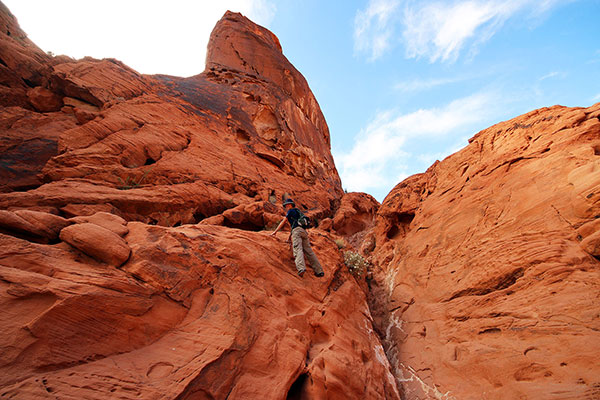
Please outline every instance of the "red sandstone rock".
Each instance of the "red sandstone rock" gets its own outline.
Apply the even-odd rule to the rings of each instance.
[[[141,75],[118,60],[112,59],[97,60],[92,58],[87,58],[74,62],[62,63],[54,66],[50,80],[52,89],[60,92],[69,97],[75,98],[96,106],[101,107],[111,102],[128,100],[139,96],[150,90],[151,79]]]
[[[117,234],[112,231],[94,223],[79,223],[64,228],[60,233],[60,239],[81,251],[87,255],[101,261],[117,267],[121,266],[129,257],[131,249],[124,240]]]
[[[344,242],[367,257],[372,252],[375,247],[375,237],[374,232],[376,215],[380,205],[373,197],[367,194],[353,192],[355,193],[346,193],[342,198],[341,203],[332,221],[332,227],[335,231],[335,233],[343,237]]]
[[[319,106],[305,79],[283,55],[281,46],[276,36],[266,29],[258,26],[239,14],[227,12],[213,30],[207,51],[206,70],[223,77],[227,79],[227,75],[233,76],[233,71],[238,71],[273,83],[290,97],[283,106],[288,116],[287,124],[291,126],[299,143],[309,147],[319,154],[328,153],[329,143],[329,131]],[[272,110],[280,107],[260,107],[254,118],[259,132],[269,131],[268,127],[278,130],[282,128],[275,126],[280,119]],[[255,95],[248,100],[262,102]],[[306,117],[312,124],[307,124],[303,121]]]
[[[77,74],[70,80],[83,88],[95,86],[100,77],[123,72],[138,87],[127,89],[116,86],[115,93],[107,94],[110,87],[105,84],[103,91],[97,91],[96,96],[107,101],[101,108],[83,100],[100,103],[81,92],[76,104],[66,96],[64,109],[98,109],[98,117],[83,125],[61,130],[58,142],[58,155],[46,163],[41,179],[46,182],[59,181],[70,200],[63,199],[58,193],[50,195],[46,184],[40,190],[45,193],[31,197],[30,193],[21,193],[0,199],[5,208],[18,204],[43,203],[55,207],[105,207],[107,200],[105,196],[72,198],[68,192],[80,192],[81,178],[95,183],[97,191],[118,188],[126,195],[139,188],[155,187],[154,192],[162,192],[160,202],[186,216],[172,216],[157,208],[154,196],[147,199],[148,207],[139,207],[136,200],[127,201],[125,195],[115,210],[107,210],[130,219],[170,225],[196,222],[241,204],[281,197],[283,193],[292,190],[303,206],[319,215],[333,212],[334,200],[341,187],[328,150],[328,132],[321,132],[303,117],[288,119],[295,129],[284,127],[276,139],[261,138],[258,132],[267,132],[264,114],[267,105],[276,111],[278,119],[282,124],[284,111],[279,105],[284,103],[293,108],[293,102],[277,87],[239,75],[241,92],[232,90],[229,85],[210,80],[204,75],[188,79],[159,77],[162,85],[155,88],[163,91],[161,96],[151,93],[138,95],[150,85],[159,85],[158,81],[143,77],[137,78],[119,63],[88,61],[84,63],[96,63],[95,73],[61,64],[64,73]],[[327,152],[319,153],[299,142],[295,135],[309,131],[315,132]],[[73,124],[80,122],[68,110],[64,115]],[[250,121],[256,111],[261,115],[256,127]],[[166,92],[172,96],[169,102],[163,101]],[[178,207],[182,202],[189,203],[185,210]],[[269,144],[270,157],[264,149],[265,143]],[[190,193],[188,186],[198,187]],[[217,74],[213,73],[210,79],[217,79]],[[186,91],[174,91],[171,87]]]
[[[5,310],[0,327],[0,398],[129,398],[134,399],[251,398],[345,398],[399,399],[397,386],[374,328],[361,285],[348,271],[334,242],[320,230],[311,230],[311,241],[325,269],[325,277],[297,277],[289,245],[258,230],[273,226],[283,218],[279,202],[286,192],[314,218],[332,217],[343,191],[330,151],[328,126],[305,80],[284,57],[275,36],[238,14],[227,13],[212,35],[206,72],[192,78],[141,75],[115,60],[52,58],[25,47],[1,47],[7,59],[43,60],[18,67],[12,62],[0,76],[20,94],[9,101],[0,95],[0,109],[0,123],[5,132],[0,143],[0,206],[7,228],[0,235],[0,307]],[[64,99],[61,111],[43,114],[30,110],[22,77],[35,70],[39,79],[31,82]],[[231,47],[261,54],[248,69],[239,69],[215,50]],[[63,242],[42,245],[30,242],[32,231],[57,228],[66,221],[62,217],[71,218],[59,234]],[[60,214],[54,219],[31,212],[39,209]],[[11,43],[1,30],[0,41]]]
[[[144,187],[154,187],[163,192],[163,203],[179,204],[183,201],[191,203],[185,220],[163,222],[171,217],[162,212],[160,218],[151,217],[157,210],[124,204],[117,206],[118,213],[130,219],[167,224],[196,222],[242,204],[281,198],[283,193],[291,191],[301,205],[319,217],[332,213],[341,187],[329,150],[329,135],[317,104],[313,104],[313,120],[307,118],[293,99],[275,84],[237,72],[212,71],[187,79],[158,76],[152,78],[138,75],[119,63],[108,60],[85,60],[55,65],[51,89],[65,94],[64,118],[74,125],[71,129],[64,127],[58,139],[58,154],[45,164],[41,180],[45,182],[58,181],[76,186],[82,179],[108,188],[115,187],[126,191]],[[6,208],[18,203],[28,203],[29,194],[15,195],[10,199],[0,199]],[[216,202],[213,195],[189,193],[183,185],[198,185],[200,191],[221,191]],[[59,208],[67,205],[62,199],[43,195],[43,202]],[[100,197],[91,204],[75,198],[72,204],[97,206],[106,204],[106,200]],[[88,122],[78,114],[77,109],[83,109],[96,118]],[[252,24],[239,15],[240,24]],[[286,66],[290,63],[280,54],[279,58]],[[226,205],[230,197],[235,197],[235,203]]]
[[[599,230],[582,240],[581,247],[588,253],[593,256],[600,257],[600,230]]]
[[[22,191],[37,187],[42,184],[40,173],[50,158],[58,154],[58,140],[61,133],[75,126],[76,122],[75,117],[60,113],[42,114],[16,107],[0,108],[0,129],[3,133],[0,139],[0,192]],[[13,204],[18,206],[19,202]]]
[[[370,195],[363,193],[348,193],[343,196],[340,205],[333,220],[333,226],[337,233],[346,236],[350,236],[373,227],[375,220],[375,216],[379,207],[379,203]]]
[[[4,4],[0,3],[0,46],[0,84],[0,106],[7,107],[11,106],[30,107],[27,97],[27,91],[30,87],[43,86],[47,81],[51,68],[49,64],[51,57],[45,53],[34,44],[20,28],[15,18]]]
[[[330,218],[325,218],[319,222],[319,228],[325,231],[326,231],[330,232],[333,228],[333,220]]]
[[[52,241],[57,240],[61,230],[65,227],[71,224],[71,222],[59,216],[50,213],[26,209],[27,210],[17,210],[13,213],[22,218],[34,226],[40,231],[42,232],[47,240]]]
[[[380,206],[366,194],[343,194],[330,151],[328,127],[308,84],[283,55],[277,37],[238,14],[227,13],[211,34],[205,73],[189,78],[141,75],[116,60],[51,58],[29,41],[4,6],[0,4],[0,100],[0,226],[0,307],[5,310],[0,327],[0,397],[17,398],[274,398],[389,398],[593,398],[598,381],[597,257],[600,109],[545,108],[482,131],[460,152],[399,184]],[[287,193],[325,228],[339,234],[375,264],[369,297],[373,318],[363,295],[366,282],[349,274],[331,232],[315,228],[309,234],[325,271],[325,278],[296,275],[289,245],[257,231],[281,219],[279,200]],[[26,91],[39,85],[65,100],[60,112],[34,112]],[[61,230],[65,243],[40,244],[65,223],[61,216],[82,222]],[[107,223],[99,211],[117,215],[128,221],[129,234],[119,218]],[[34,213],[35,209],[60,214],[57,218]]]
[[[126,225],[126,221],[122,218],[116,215],[106,212],[98,212],[90,216],[81,216],[75,217],[70,219],[71,222],[78,223],[92,223],[107,229],[117,234],[122,237],[126,235],[129,231]]]
[[[45,236],[45,231],[38,226],[35,225],[13,212],[4,210],[0,210],[0,229],[5,232],[15,233],[20,235],[33,236],[33,238],[40,239]]]
[[[240,228],[248,230],[261,230],[275,227],[282,220],[281,213],[282,209],[269,202],[259,202],[248,205],[243,205],[227,210],[223,213],[223,220],[222,225],[234,228]]]
[[[596,298],[600,282],[596,255],[600,208],[600,120],[600,104],[586,109],[572,109],[558,106],[538,110],[491,127],[477,134],[466,148],[435,164],[425,173],[411,177],[396,186],[383,202],[377,219],[377,247],[374,253],[376,271],[370,298],[377,326],[406,398],[506,399],[511,398],[586,398],[594,395],[600,374],[596,355],[600,353],[600,323]]]
[[[55,93],[45,88],[38,86],[27,91],[27,94],[29,101],[34,108],[36,110],[40,112],[49,112],[58,111],[62,108],[63,104],[62,98]]]
[[[593,234],[598,231],[600,231],[600,219],[595,219],[593,220],[588,222],[581,225],[577,230],[577,231],[579,235],[582,239],[587,237]]]
[[[57,241],[60,231],[64,228],[72,223],[59,216],[44,212],[26,209],[17,211],[0,210],[0,232],[2,232],[25,238],[32,241],[45,243]]]
[[[17,251],[6,252],[0,259],[1,286],[10,294],[0,298],[11,312],[9,328],[20,333],[9,354],[4,355],[0,384],[5,394],[31,398],[42,396],[49,390],[57,397],[100,398],[120,393],[127,397],[150,398],[193,398],[201,393],[218,398],[266,398],[281,399],[302,394],[311,398],[360,398],[398,398],[383,350],[372,328],[365,297],[343,265],[336,247],[324,236],[311,232],[314,248],[325,266],[326,277],[297,277],[288,244],[265,234],[214,226],[156,227],[134,222],[127,239],[132,248],[132,256],[121,270],[111,269],[99,271],[95,265],[80,259],[62,244],[46,248],[0,234],[0,246]],[[27,331],[18,331],[17,327],[32,320]],[[18,319],[25,309],[30,310],[27,318]],[[33,269],[37,270],[36,279],[29,278]],[[70,365],[66,368],[49,368],[54,365]]]

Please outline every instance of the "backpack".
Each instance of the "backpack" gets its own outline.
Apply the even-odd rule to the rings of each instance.
[[[300,216],[298,220],[298,225],[304,229],[307,229],[312,227],[312,222],[310,218],[306,216],[299,210],[298,211],[300,215]]]

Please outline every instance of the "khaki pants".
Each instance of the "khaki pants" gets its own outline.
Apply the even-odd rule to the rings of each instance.
[[[300,227],[297,227],[292,230],[292,239],[293,251],[296,267],[299,272],[306,270],[305,257],[305,252],[311,267],[315,273],[323,272],[322,267],[313,250],[312,250],[306,230]]]

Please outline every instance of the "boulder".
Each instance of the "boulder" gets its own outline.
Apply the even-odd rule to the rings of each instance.
[[[92,223],[107,229],[123,237],[128,233],[127,222],[122,218],[116,215],[110,213],[104,212],[98,212],[89,216],[80,216],[71,218],[70,221],[74,223]]]
[[[352,192],[344,194],[339,207],[332,221],[332,227],[336,234],[344,237],[346,242],[362,254],[366,256],[375,248],[375,242],[372,232],[375,226],[376,215],[380,205],[378,201],[371,196],[365,193]]]
[[[352,193],[346,193],[343,197],[340,205],[333,219],[333,228],[338,234],[346,236],[351,236],[359,232],[365,231],[373,227],[375,222],[375,217],[379,207],[379,202],[369,195],[365,193],[360,193],[354,192]]]
[[[65,227],[71,224],[71,222],[59,216],[47,212],[32,210],[23,209],[14,211],[0,210],[0,231],[13,235],[37,242],[44,243],[54,242],[58,239],[60,231]]]
[[[0,210],[0,229],[6,232],[15,234],[28,236],[36,239],[40,239],[46,237],[46,232],[43,228],[36,224],[33,224],[27,220],[13,212],[4,210]]]
[[[333,220],[330,218],[325,218],[319,222],[319,228],[325,231],[331,231],[333,228]]]
[[[600,257],[600,230],[588,236],[582,240],[581,245],[584,250],[591,255],[596,257]]]
[[[235,228],[258,231],[271,227],[281,221],[282,217],[276,213],[278,212],[278,208],[269,201],[241,205],[227,210],[223,214],[223,225]]]
[[[44,237],[49,241],[53,241],[57,240],[62,229],[71,224],[71,222],[62,217],[46,212],[24,209],[26,210],[18,210],[13,213],[24,219],[38,229],[39,231],[44,233]]]
[[[108,264],[117,267],[121,266],[129,257],[131,250],[127,243],[119,235],[108,229],[93,223],[79,223],[64,228],[60,233],[60,239],[74,247],[89,256],[97,260]]]
[[[60,111],[63,106],[63,101],[61,96],[43,87],[37,86],[39,87],[32,88],[27,91],[27,94],[29,101],[34,108],[36,110],[40,112],[51,112]]]

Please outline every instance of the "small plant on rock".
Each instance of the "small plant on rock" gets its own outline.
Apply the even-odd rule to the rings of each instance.
[[[143,182],[147,175],[151,170],[153,168],[148,168],[150,169],[147,169],[139,180],[136,180],[133,176],[129,176],[124,180],[120,178],[122,177],[117,176],[117,179],[120,181],[121,185],[117,187],[120,190],[127,190],[136,188],[140,187],[141,183]]]
[[[346,243],[345,243],[344,239],[340,238],[336,239],[334,240],[336,241],[334,241],[338,248],[339,249],[345,248],[346,247]]]
[[[369,267],[369,263],[362,255],[357,252],[351,251],[346,251],[344,254],[344,261],[350,272],[354,275],[358,277],[362,276]]]

